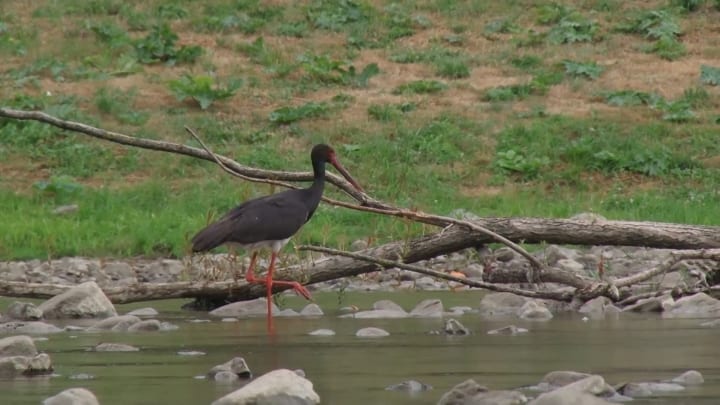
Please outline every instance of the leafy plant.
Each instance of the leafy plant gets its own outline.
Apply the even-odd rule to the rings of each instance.
[[[33,187],[45,195],[51,196],[57,199],[62,199],[76,194],[82,190],[83,186],[75,181],[72,177],[64,175],[59,176],[53,176],[48,180],[41,180],[34,183]]]
[[[664,120],[678,123],[682,123],[690,121],[696,118],[695,114],[692,110],[689,102],[681,99],[681,100],[666,102],[660,104],[660,107],[664,113],[662,117]]]
[[[350,24],[367,21],[370,17],[371,7],[352,0],[316,0],[307,9],[306,15],[311,24],[317,28],[334,31],[340,31],[345,28]]]
[[[199,75],[193,76],[185,73],[180,79],[170,81],[169,86],[179,101],[182,101],[189,97],[196,101],[203,110],[207,109],[216,101],[232,97],[242,84],[242,80],[230,80],[226,86],[220,86],[211,75]]]
[[[182,46],[176,49],[175,44],[178,38],[167,23],[155,25],[146,37],[135,41],[134,46],[138,59],[141,63],[150,64],[164,62],[169,65],[173,65],[177,63],[192,63],[202,55],[203,51],[200,46]]]
[[[433,80],[418,80],[403,84],[395,88],[392,92],[394,94],[428,94],[437,93],[446,89],[447,89],[447,85],[441,82]]]
[[[532,94],[533,90],[532,86],[529,84],[519,84],[515,85],[499,86],[488,89],[482,98],[487,101],[500,102],[516,100],[525,98]]]
[[[680,7],[689,12],[697,11],[704,2],[704,0],[671,0],[671,4],[675,6]]]
[[[510,63],[515,67],[519,69],[525,70],[529,70],[538,67],[542,65],[542,59],[537,56],[533,55],[522,55],[524,56],[515,57],[510,60]]]
[[[354,66],[341,61],[331,59],[326,55],[318,55],[306,54],[299,57],[299,61],[311,80],[318,81],[322,83],[331,84],[351,85],[357,87],[366,87],[371,77],[376,75],[380,72],[377,64],[373,63],[365,66],[359,74]]]
[[[647,52],[657,54],[664,59],[671,60],[675,60],[685,55],[686,51],[685,45],[673,38],[667,37],[662,37],[649,46],[645,48]]]
[[[110,22],[99,23],[91,24],[89,28],[94,32],[98,40],[108,45],[112,49],[124,47],[130,43],[130,39],[126,31],[122,28]]]
[[[594,40],[599,30],[597,23],[588,19],[578,13],[573,13],[561,19],[551,28],[547,36],[547,40],[551,43],[556,44],[560,44],[582,42],[590,42]]]
[[[162,4],[158,6],[156,10],[156,14],[159,18],[164,19],[170,19],[175,20],[182,19],[188,17],[189,13],[187,9],[177,4],[170,3],[168,4]]]
[[[549,158],[545,157],[528,157],[513,149],[498,151],[493,162],[493,167],[497,170],[505,174],[516,174],[527,180],[535,178],[539,175],[541,169],[550,163]]]
[[[537,22],[541,24],[548,25],[557,23],[564,18],[570,15],[572,11],[572,9],[560,3],[553,2],[548,4],[544,4],[539,7],[538,10]]]
[[[716,86],[720,85],[720,68],[707,65],[701,65],[700,72],[700,81],[705,84]]]
[[[598,66],[596,62],[578,62],[569,60],[565,60],[563,63],[565,70],[566,74],[577,77],[583,77],[591,79],[596,79],[600,76],[604,69],[602,66]]]
[[[615,106],[626,106],[649,105],[655,105],[661,97],[659,95],[631,90],[619,90],[621,91],[616,91],[604,93],[604,97],[607,104]]]
[[[270,122],[277,124],[289,124],[304,119],[322,116],[328,113],[329,109],[329,104],[322,102],[309,102],[297,107],[284,106],[270,113],[269,118]]]
[[[451,79],[465,78],[470,76],[470,68],[464,60],[456,58],[444,58],[435,62],[436,68],[436,74],[439,76]]]

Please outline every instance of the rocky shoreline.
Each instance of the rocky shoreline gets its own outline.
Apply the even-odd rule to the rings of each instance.
[[[48,283],[72,286],[62,293],[37,305],[17,300],[1,312],[0,333],[10,336],[0,339],[0,378],[28,377],[51,374],[54,368],[50,356],[37,350],[33,338],[66,332],[92,332],[109,331],[125,333],[161,332],[172,333],[179,326],[159,320],[160,314],[151,307],[120,315],[101,287],[201,279],[232,279],[238,264],[224,254],[183,260],[150,260],[134,259],[129,261],[73,258],[46,261],[0,262],[0,280],[30,283]],[[484,332],[493,335],[517,335],[533,332],[512,324],[512,319],[547,322],[563,310],[581,312],[584,321],[622,316],[624,312],[655,312],[670,318],[699,318],[698,325],[705,327],[720,327],[720,301],[701,292],[675,300],[670,294],[639,301],[622,309],[603,296],[584,303],[564,303],[523,297],[507,293],[487,293],[477,306],[459,306],[446,309],[440,299],[423,300],[409,312],[390,300],[377,301],[372,308],[344,308],[341,317],[360,319],[434,318],[444,320],[444,328],[426,333],[464,336],[479,332],[468,330],[462,323],[463,316],[477,316],[508,319],[508,326]],[[656,396],[680,391],[704,381],[700,372],[691,370],[669,381],[640,381],[611,386],[601,376],[568,371],[549,372],[536,386],[500,391],[490,390],[471,380],[462,382],[441,397],[438,404],[492,403],[497,404],[603,404],[626,401],[634,397]],[[301,370],[275,370],[254,379],[245,359],[236,358],[212,368],[204,378],[225,383],[238,381],[243,386],[213,403],[220,404],[238,404],[262,399],[266,402],[288,397],[299,404],[316,404],[321,400]],[[586,276],[591,276],[602,258],[607,269],[606,277],[621,277],[656,266],[668,257],[670,251],[638,248],[611,248],[571,249],[559,246],[549,246],[533,254],[551,265]],[[409,289],[437,291],[468,288],[458,283],[440,281],[408,271],[390,269],[372,274],[312,286],[314,291],[397,291]],[[526,265],[515,253],[505,248],[492,252],[467,251],[433,259],[419,264],[440,271],[462,273],[464,277],[482,280],[487,270],[481,263],[489,263],[486,255],[492,255],[492,270]],[[267,302],[261,299],[231,303],[210,311],[207,316],[221,322],[234,322],[247,317],[264,316]],[[681,283],[690,284],[698,281],[692,273],[706,270],[707,262],[687,263],[652,281],[643,288],[671,288]],[[89,390],[74,388],[47,399],[46,404],[98,404],[97,398]],[[315,304],[309,304],[300,311],[272,306],[275,317],[326,317],[322,308]],[[409,380],[390,386],[385,389],[415,392],[433,388],[421,382]],[[140,349],[121,343],[100,343],[91,351],[132,352]],[[362,339],[381,339],[390,333],[380,328],[358,328],[355,337]],[[332,337],[336,332],[329,329],[317,329],[308,335]],[[542,288],[559,288],[545,284]]]

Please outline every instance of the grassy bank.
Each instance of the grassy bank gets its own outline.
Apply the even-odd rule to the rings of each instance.
[[[651,1],[640,4],[609,0],[584,2],[386,1],[299,2],[235,0],[130,2],[114,0],[62,1],[0,4],[0,105],[45,112],[134,135],[191,144],[182,126],[194,126],[215,150],[248,165],[272,169],[309,170],[308,149],[319,140],[334,145],[344,163],[371,194],[399,205],[445,214],[460,208],[480,215],[565,217],[588,210],[614,219],[647,220],[720,225],[720,88],[720,38],[712,31],[720,16],[718,2]],[[36,123],[0,120],[0,259],[77,255],[122,256],[180,256],[186,253],[188,238],[208,221],[244,199],[273,192],[272,188],[233,180],[209,163],[108,144]],[[359,237],[379,242],[415,235],[430,229],[400,221],[325,206],[295,240],[344,247]],[[79,211],[68,215],[52,215],[54,207],[78,203]]]

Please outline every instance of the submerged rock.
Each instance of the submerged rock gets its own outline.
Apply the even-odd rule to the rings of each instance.
[[[540,395],[528,404],[533,405],[608,405],[613,403],[604,399],[596,397],[596,395],[606,392],[608,386],[602,377],[597,375],[591,375],[591,376],[572,382],[554,390]]]
[[[340,318],[346,318],[369,319],[395,319],[406,318],[409,316],[407,312],[388,309],[381,309],[377,310],[373,310],[363,311],[341,315]]]
[[[311,303],[307,305],[300,311],[299,315],[304,316],[322,316],[325,314],[322,310],[318,305],[314,303]]]
[[[689,370],[672,379],[671,382],[680,384],[686,386],[700,385],[704,383],[704,379],[702,374],[698,371],[694,370]]]
[[[390,300],[378,300],[380,301],[376,301],[373,305],[373,309],[376,310],[388,310],[400,312],[406,312],[401,306]]]
[[[479,384],[474,379],[469,379],[457,385],[443,395],[438,402],[437,405],[460,405],[468,403],[472,403],[471,398],[475,397],[477,394],[489,391],[486,387]]]
[[[521,319],[532,320],[545,321],[553,318],[553,316],[549,309],[543,305],[538,303],[535,301],[528,301],[518,310],[517,314]]]
[[[357,337],[383,337],[388,336],[391,334],[383,329],[372,327],[366,327],[368,328],[363,328],[357,331],[356,334]]]
[[[40,335],[63,332],[64,330],[54,325],[39,321],[13,321],[0,324],[0,333],[12,333]]]
[[[328,329],[318,329],[308,333],[310,334],[308,335],[315,336],[333,336],[336,334],[335,331]]]
[[[267,299],[263,297],[254,300],[246,301],[240,301],[225,305],[215,309],[208,314],[218,317],[234,317],[241,318],[253,316],[265,316],[267,313]],[[279,312],[278,308],[273,302],[271,305],[273,315]]]
[[[89,281],[71,288],[67,291],[52,298],[44,302],[37,308],[43,312],[45,319],[80,318],[105,318],[118,315],[113,305],[100,288],[94,281]]]
[[[140,351],[140,349],[131,345],[120,343],[101,343],[96,345],[93,350],[97,352],[131,352]]]
[[[223,397],[213,402],[212,405],[284,404],[303,405],[314,405],[320,403],[320,398],[313,388],[313,384],[305,378],[300,376],[291,370],[283,369],[278,369],[267,373],[261,376],[239,389],[230,393]]]
[[[492,391],[483,392],[479,393],[472,397],[471,397],[469,401],[464,402],[464,404],[475,405],[520,405],[528,403],[528,398],[522,393],[518,391],[506,390],[499,390],[495,391],[491,390]]]
[[[159,315],[159,312],[155,309],[151,307],[143,307],[145,308],[140,308],[132,311],[127,314],[128,315],[132,315],[138,317],[150,317]]]
[[[4,315],[4,318],[23,321],[36,321],[43,318],[43,312],[39,309],[32,303],[21,302],[19,301],[15,301],[9,306]]]
[[[137,323],[141,321],[137,316],[131,315],[123,315],[121,316],[115,316],[108,318],[104,319],[93,324],[87,329],[88,332],[103,331],[111,330],[112,331],[124,331],[128,330],[128,328]]]
[[[487,316],[507,316],[516,315],[521,307],[526,303],[527,299],[510,293],[501,292],[499,293],[491,293],[484,296],[480,303],[480,313]]]
[[[427,391],[433,389],[433,387],[415,380],[407,380],[400,383],[391,385],[385,388],[385,390],[394,391],[402,391],[412,393]]]
[[[600,319],[604,318],[608,314],[616,314],[620,312],[620,309],[616,307],[610,299],[604,296],[600,296],[586,302],[578,309],[578,312],[586,315],[593,319]]]
[[[132,325],[128,328],[128,332],[148,332],[159,331],[163,330],[163,326],[161,322],[155,319],[147,319],[149,320],[144,320],[136,323]]]
[[[665,304],[662,316],[666,318],[693,318],[720,317],[720,301],[704,293],[698,293],[691,296],[683,297],[674,302]]]
[[[240,378],[247,379],[252,377],[252,374],[244,358],[240,357],[236,357],[226,362],[215,366],[208,372],[207,376],[211,379],[215,379],[216,374],[223,372],[228,372],[232,373],[236,375]]]
[[[444,330],[443,330],[446,335],[455,335],[460,336],[469,335],[470,331],[461,323],[452,317],[451,319],[446,320]]]
[[[488,331],[487,334],[494,335],[505,335],[512,336],[523,333],[527,333],[528,329],[515,326],[516,325],[509,325],[504,327]]]
[[[33,340],[30,336],[21,335],[17,336],[12,336],[0,339],[0,356],[33,356],[38,353]]]
[[[427,299],[422,301],[418,304],[410,311],[409,315],[412,317],[442,317],[444,310],[444,308],[441,300],[437,299]]]
[[[668,297],[649,297],[651,298],[641,299],[635,303],[624,308],[623,307],[623,312],[637,312],[641,313],[656,312],[663,312],[663,303]]]
[[[43,401],[43,405],[100,405],[95,395],[90,391],[84,388],[71,388],[65,390],[54,396],[48,398]]]

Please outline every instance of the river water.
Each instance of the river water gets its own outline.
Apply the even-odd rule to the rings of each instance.
[[[487,320],[474,313],[457,318],[474,333],[470,336],[450,337],[427,334],[442,327],[440,319],[356,320],[336,317],[339,307],[351,304],[368,309],[375,300],[389,298],[409,309],[424,298],[440,298],[446,306],[465,305],[476,307],[481,295],[476,292],[402,293],[320,294],[315,298],[327,315],[319,318],[279,318],[275,320],[276,338],[267,337],[265,319],[251,319],[230,323],[217,321],[194,323],[192,319],[211,319],[206,314],[178,311],[180,300],[118,306],[120,314],[142,306],[152,306],[161,311],[160,319],[177,324],[180,330],[154,333],[103,333],[67,332],[48,336],[48,340],[37,342],[38,349],[50,353],[57,374],[51,377],[0,381],[0,404],[36,404],[66,388],[81,386],[92,390],[103,404],[206,404],[239,387],[200,378],[213,366],[237,356],[243,356],[256,376],[276,368],[303,369],[325,404],[337,405],[372,404],[378,405],[435,404],[442,394],[456,384],[470,378],[492,389],[508,389],[536,384],[550,370],[571,370],[600,374],[612,385],[622,382],[659,380],[673,377],[689,369],[696,369],[704,375],[706,383],[678,394],[633,401],[634,404],[720,404],[720,329],[698,327],[700,320],[665,320],[656,315],[624,316],[613,320],[583,321],[578,314],[561,315],[548,322],[526,322],[515,319]],[[402,392],[386,391],[385,387],[408,379],[414,379],[433,386],[432,390],[413,395]],[[86,350],[101,342],[130,343],[140,348],[141,352],[101,353]],[[354,337],[356,329],[368,326],[382,327],[391,333],[389,337],[366,339]],[[487,335],[486,331],[511,324],[531,329],[529,333],[516,336]],[[331,337],[311,337],[306,333],[319,328],[330,328],[338,333]],[[202,351],[204,356],[180,356],[179,351]],[[286,306],[298,308],[304,304],[291,297]],[[90,380],[72,379],[80,373],[95,376]]]

